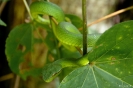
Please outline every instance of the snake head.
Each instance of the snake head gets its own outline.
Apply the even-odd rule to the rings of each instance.
[[[51,81],[60,74],[61,70],[66,67],[77,67],[86,65],[90,62],[89,61],[87,57],[83,57],[79,59],[60,59],[52,63],[46,65],[43,70],[43,77],[44,81],[49,82]]]
[[[55,62],[48,64],[43,68],[43,77],[44,81],[49,82],[51,81],[58,76],[61,71],[62,67],[59,63],[55,61]]]

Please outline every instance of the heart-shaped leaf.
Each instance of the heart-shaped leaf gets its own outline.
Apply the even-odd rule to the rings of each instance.
[[[47,48],[45,44],[43,43],[42,42],[39,35],[38,34],[37,30],[32,24],[28,23],[29,24],[22,24],[14,28],[10,33],[6,41],[6,49],[5,51],[9,65],[12,71],[17,74],[21,76],[22,78],[26,79],[27,76],[36,76],[41,75],[42,68],[46,62],[46,57],[48,49]],[[43,38],[45,37],[45,35],[43,31],[43,29],[37,29],[40,30],[44,37]]]
[[[125,22],[115,25],[104,33],[98,40],[92,50],[86,55],[82,58],[88,58],[90,62],[87,66],[82,67],[75,70],[71,73],[61,82],[60,87],[61,88],[103,88],[133,88],[133,80],[132,82],[133,76],[133,34],[133,21],[129,21]]]

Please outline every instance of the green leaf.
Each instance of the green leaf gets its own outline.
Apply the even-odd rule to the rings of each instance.
[[[118,87],[123,88],[121,87],[125,88],[123,87],[131,88],[133,87],[132,85],[122,80],[107,72],[96,66],[93,67],[89,66],[85,66],[80,68],[79,68],[70,73],[61,83],[60,87],[58,88],[69,88],[67,87],[72,88],[120,88]],[[133,76],[129,76],[132,77],[133,77]],[[132,81],[131,79],[130,81]]]
[[[129,21],[125,22],[115,25],[104,33],[98,40],[92,50],[86,55],[82,58],[88,58],[90,62],[88,65],[77,69],[72,72],[65,78],[63,80],[60,85],[60,88],[102,88],[133,88],[133,80],[132,82],[133,76],[133,34],[133,21]]]
[[[41,42],[41,40],[38,35],[36,31],[37,29],[34,28],[32,24],[28,23],[29,24],[22,24],[14,28],[10,33],[6,41],[6,49],[5,51],[9,65],[12,71],[17,74],[21,76],[24,79],[26,79],[27,76],[36,76],[41,75],[42,68],[44,65],[44,64],[46,61],[47,48],[45,44]],[[42,29],[41,32],[43,33]]]
[[[7,25],[0,19],[0,25],[5,26]]]

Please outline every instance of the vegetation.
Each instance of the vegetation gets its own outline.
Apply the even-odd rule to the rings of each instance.
[[[40,10],[39,6],[42,8],[40,3],[50,3],[51,7],[47,7],[46,10],[53,7],[51,5],[55,5],[53,8],[62,9],[56,5],[47,1],[40,1],[37,5],[36,2],[29,7],[25,1],[25,5],[29,14],[31,21],[28,23],[24,23],[17,26],[10,32],[6,41],[6,47],[5,51],[6,55],[10,68],[15,74],[19,75],[22,79],[26,80],[28,76],[38,77],[39,76],[43,76],[43,80],[47,82],[51,82],[54,78],[59,77],[59,81],[60,83],[58,87],[61,88],[119,88],[133,88],[133,80],[132,82],[133,76],[133,45],[133,21],[130,20],[114,25],[102,34],[93,34],[92,38],[92,41],[95,40],[94,45],[90,46],[91,40],[87,41],[87,36],[89,37],[91,35],[87,35],[86,10],[86,0],[82,0],[83,6],[83,21],[75,15],[62,13],[67,17],[63,19],[63,16],[59,16],[59,20],[55,18],[59,15],[54,16],[56,11],[50,9],[54,13],[47,13],[49,21],[46,19],[47,23],[44,24],[43,20],[44,14],[42,13],[37,13],[38,10]],[[73,40],[78,38],[69,38],[69,34],[58,34],[54,31],[61,26],[66,27],[66,22],[69,29],[73,25],[77,29],[83,29],[82,31],[78,31],[77,35],[83,35],[83,40],[82,42],[78,40],[77,41]],[[110,15],[104,17],[88,25],[89,26],[98,22],[104,20],[122,12],[132,9],[133,7],[130,7],[123,10],[121,10]],[[73,41],[77,43],[81,42],[83,46],[77,47],[79,46],[71,42]],[[1,26],[7,26],[1,19],[0,22]],[[58,35],[63,36],[61,40]],[[36,4],[39,8],[34,8]],[[63,42],[68,38],[69,41]],[[60,24],[64,22],[65,25]],[[97,38],[93,38],[93,37],[98,36]],[[62,40],[64,38],[64,41]],[[33,14],[38,14],[36,15]]]

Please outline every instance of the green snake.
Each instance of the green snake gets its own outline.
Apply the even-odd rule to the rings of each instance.
[[[33,19],[41,23],[46,24],[50,24],[50,21],[47,19],[42,18],[41,15],[46,15],[47,13],[47,15],[52,17],[59,23],[53,28],[54,34],[57,38],[58,40],[64,44],[76,47],[82,47],[83,43],[82,45],[83,40],[82,37],[83,39],[82,35],[74,25],[68,22],[65,22],[65,16],[63,10],[55,4],[51,3],[52,2],[40,1],[36,1],[38,2],[33,2],[30,6],[30,12],[32,16]],[[82,66],[88,64],[89,62],[88,58],[83,58],[83,57],[80,59],[74,60],[70,59],[72,60],[65,59],[61,59],[56,61],[52,64],[49,65],[49,64],[44,67],[44,80],[49,82],[50,81],[54,78],[54,77],[62,68],[74,66]],[[88,39],[87,37],[88,45],[92,47],[100,36],[100,34],[88,34]],[[48,67],[52,65],[54,65],[53,68],[53,70],[47,70]],[[54,24],[53,20],[52,23],[53,24]]]

